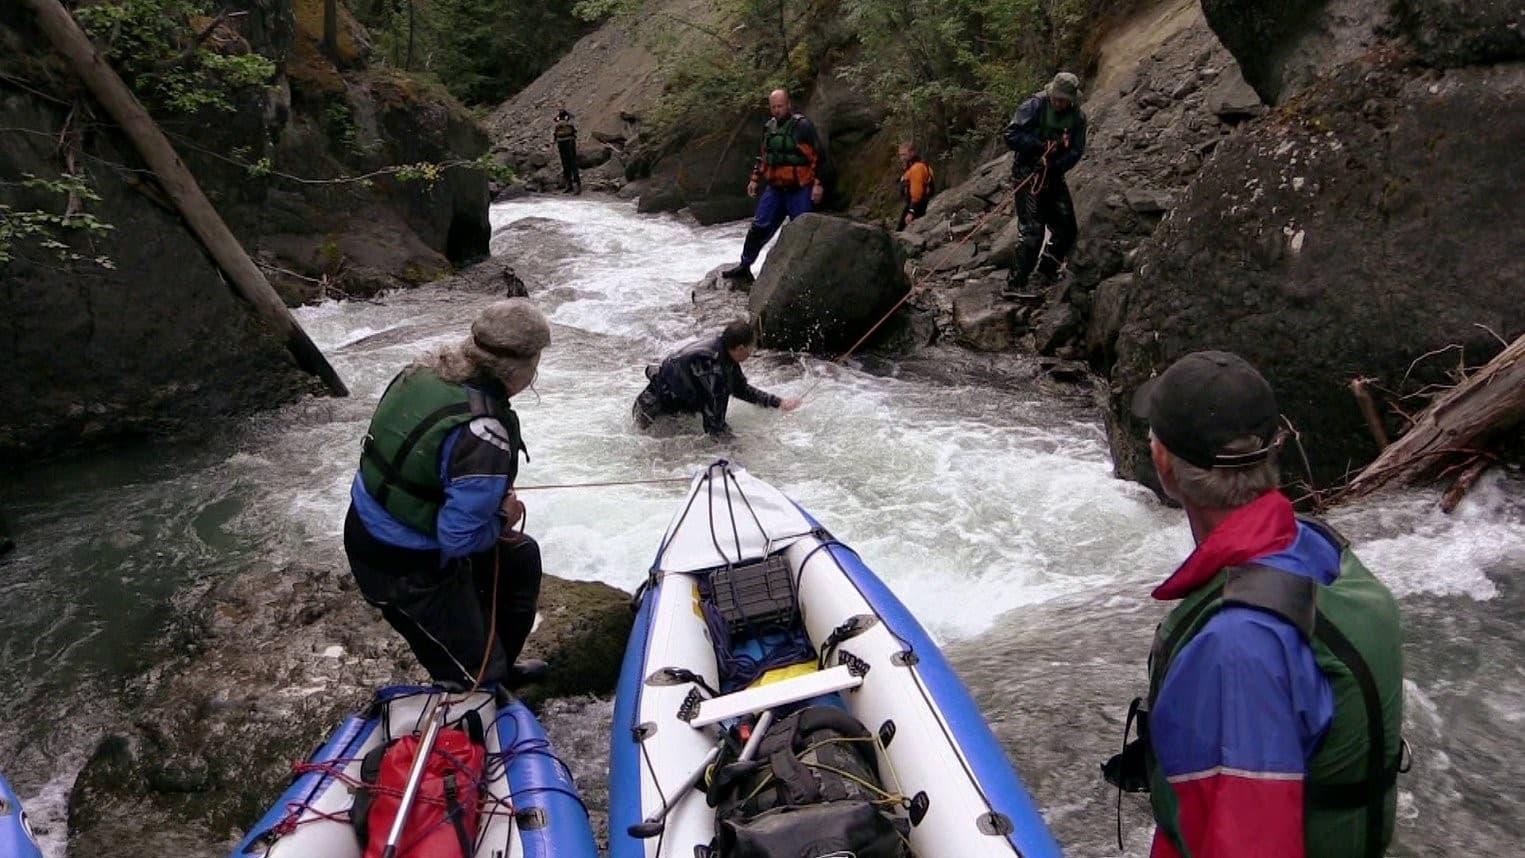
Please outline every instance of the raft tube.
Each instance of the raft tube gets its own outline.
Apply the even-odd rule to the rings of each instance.
[[[671,667],[690,671],[721,689],[717,655],[707,633],[700,579],[719,570],[783,556],[795,585],[796,608],[811,646],[819,654],[828,637],[850,625],[852,634],[827,650],[829,660],[814,673],[745,691],[754,700],[782,699],[786,682],[798,690],[835,678],[857,683],[832,697],[878,737],[879,770],[887,788],[904,799],[909,814],[911,849],[918,858],[989,857],[1057,858],[1061,853],[1031,797],[963,683],[915,617],[852,549],[832,537],[816,520],[772,486],[725,462],[717,462],[697,477],[668,530],[640,600],[617,691],[611,747],[610,858],[683,858],[706,853],[716,831],[715,811],[696,790],[680,797],[659,835],[640,840],[628,830],[654,814],[700,764],[716,739],[701,726],[711,705],[694,682],[674,681]]]
[[[451,694],[446,724],[460,726],[468,711],[476,711],[484,724],[490,779],[485,789],[504,811],[483,807],[474,858],[594,858],[598,855],[587,813],[568,769],[555,754],[540,723],[521,701],[507,696],[480,692],[469,695]],[[393,686],[381,689],[363,712],[348,716],[306,763],[299,775],[231,853],[234,858],[360,858],[363,850],[346,815],[354,798],[347,784],[358,780],[362,759],[373,749],[415,730],[430,700],[444,694],[437,687]]]
[[[0,775],[0,856],[7,858],[43,858],[32,833],[19,797],[4,777]]]

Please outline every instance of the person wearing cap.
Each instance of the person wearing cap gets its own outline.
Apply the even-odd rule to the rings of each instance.
[[[582,189],[581,184],[577,145],[577,130],[574,124],[572,115],[563,108],[554,117],[553,136],[562,168],[563,176],[563,190],[569,193],[580,193]]]
[[[1102,767],[1107,779],[1120,788],[1148,792],[1157,825],[1152,856],[1208,858],[1381,856],[1392,839],[1397,775],[1405,760],[1401,738],[1403,669],[1398,608],[1392,595],[1353,554],[1344,539],[1326,524],[1295,516],[1291,502],[1278,489],[1279,411],[1270,385],[1251,365],[1231,352],[1205,351],[1187,355],[1138,390],[1134,412],[1149,425],[1151,458],[1163,491],[1183,506],[1197,548],[1152,594],[1155,599],[1176,603],[1157,630],[1149,661],[1149,695],[1129,709],[1141,709],[1139,739]]]
[[[1020,239],[1004,292],[1006,297],[1016,299],[1037,297],[1027,286],[1034,269],[1049,283],[1057,279],[1077,239],[1078,231],[1072,199],[1064,177],[1085,154],[1087,118],[1079,106],[1081,95],[1078,77],[1068,72],[1059,72],[1045,89],[1031,96],[1018,107],[1002,136],[1014,154],[1012,173],[1015,186],[1015,214],[1020,226]],[[1049,235],[1048,248],[1043,247],[1046,229]]]
[[[413,362],[394,378],[382,396],[365,435],[344,528],[344,547],[360,592],[403,637],[434,681],[452,687],[523,685],[545,674],[544,662],[515,662],[533,626],[541,578],[541,556],[537,542],[522,533],[526,510],[513,491],[521,454],[528,458],[510,399],[533,384],[542,352],[550,343],[550,327],[544,315],[526,298],[492,302],[473,322],[468,336]]]
[[[699,414],[705,432],[713,437],[730,433],[726,417],[730,398],[735,397],[761,407],[791,412],[801,405],[800,398],[783,398],[752,387],[740,367],[753,354],[757,338],[755,328],[744,319],[731,322],[717,337],[698,340],[669,355],[661,364],[646,367],[648,385],[638,397],[633,407],[633,419],[638,429],[646,430],[663,415]]]

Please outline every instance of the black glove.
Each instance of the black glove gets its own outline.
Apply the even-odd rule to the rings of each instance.
[[[1103,776],[1108,783],[1122,791],[1133,793],[1148,793],[1150,788],[1146,760],[1146,747],[1144,738],[1137,738],[1125,745],[1123,750],[1101,765]]]

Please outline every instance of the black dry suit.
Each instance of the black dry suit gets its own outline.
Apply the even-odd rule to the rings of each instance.
[[[1013,178],[1016,186],[1015,213],[1020,225],[1021,239],[1010,275],[1010,286],[1024,288],[1034,267],[1038,266],[1046,228],[1052,235],[1041,269],[1044,276],[1055,276],[1073,248],[1078,232],[1071,196],[1064,179],[1065,174],[1081,160],[1085,152],[1087,119],[1077,104],[1063,113],[1054,109],[1047,93],[1038,93],[1023,102],[1004,131],[1004,140],[1014,153]]]
[[[646,428],[656,417],[668,414],[700,413],[706,434],[717,435],[729,430],[725,420],[731,396],[762,407],[775,408],[782,402],[778,397],[751,386],[738,363],[731,358],[718,336],[693,343],[670,355],[658,366],[647,366],[648,386],[637,399],[634,408],[634,417],[639,427]]]
[[[554,129],[553,133],[562,167],[564,188],[581,190],[580,172],[576,139],[578,133],[569,116],[559,117]]]

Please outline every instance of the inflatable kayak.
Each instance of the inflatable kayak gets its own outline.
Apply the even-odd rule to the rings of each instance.
[[[968,691],[911,613],[857,555],[775,488],[724,461],[698,474],[665,535],[648,579],[638,593],[639,609],[618,686],[611,750],[610,845],[612,858],[879,856],[1059,856],[1060,849]]]
[[[415,749],[428,722],[441,724],[427,771],[434,774],[439,761],[442,776],[424,779],[397,856],[463,854],[457,843],[469,843],[473,858],[596,858],[597,853],[587,813],[567,767],[554,754],[541,725],[521,702],[504,693],[447,694],[431,686],[395,686],[380,689],[366,709],[347,718],[298,770],[294,781],[231,854],[237,858],[359,858],[367,851],[354,819],[367,819],[384,843],[407,777],[386,781],[388,768],[405,773],[411,768],[405,759],[398,769],[390,749]],[[419,845],[430,838],[445,838],[448,847],[439,851]],[[476,785],[462,785],[456,778],[476,780]],[[391,815],[378,811],[390,800]],[[432,810],[436,824],[422,822]],[[471,803],[459,797],[474,794],[479,799]],[[379,781],[384,788],[366,788]],[[475,824],[457,825],[462,818]]]
[[[0,775],[0,856],[7,858],[41,858],[41,852],[34,838],[19,798],[4,777]]]

